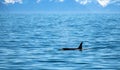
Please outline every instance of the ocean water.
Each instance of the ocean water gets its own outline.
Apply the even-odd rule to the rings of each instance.
[[[75,15],[57,14],[49,14],[45,15],[39,14],[0,14],[0,70],[120,70],[120,14],[81,14]],[[83,42],[83,48],[91,48],[86,50],[81,51],[75,50],[77,51],[63,51],[57,50],[61,48],[73,47],[77,48],[82,40]]]

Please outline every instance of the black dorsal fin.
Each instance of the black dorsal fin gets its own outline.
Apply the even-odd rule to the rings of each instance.
[[[78,49],[82,50],[82,46],[83,42],[81,42],[78,48]]]

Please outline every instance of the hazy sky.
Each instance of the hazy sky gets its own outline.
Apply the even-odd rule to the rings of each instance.
[[[95,13],[93,12],[98,13],[112,13],[110,12],[114,13],[115,12],[120,13],[120,0],[0,0],[0,12],[20,12],[24,13],[24,12],[28,13],[35,12],[39,13],[40,12],[48,12],[46,13],[53,12],[62,13],[66,12],[73,13]]]

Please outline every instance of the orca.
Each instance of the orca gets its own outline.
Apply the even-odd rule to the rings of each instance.
[[[82,46],[83,42],[81,42],[78,48],[63,48],[59,50],[78,50],[82,51],[83,50]]]

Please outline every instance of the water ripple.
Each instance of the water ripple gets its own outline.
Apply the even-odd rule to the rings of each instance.
[[[120,51],[119,42],[120,44],[120,34],[119,32],[120,28],[119,19],[120,17],[117,15],[103,15],[105,14],[99,15],[93,14],[89,15],[31,15],[20,14],[22,15],[16,14],[8,15],[2,14],[4,15],[0,15],[0,70],[19,70],[17,69],[26,70],[34,70],[32,69],[39,70],[81,70],[79,69],[86,70],[119,70],[120,68],[120,55],[118,54]],[[81,41],[83,41],[83,48],[87,48],[89,50],[77,51],[61,51],[58,49],[65,47],[78,47],[78,46]]]

